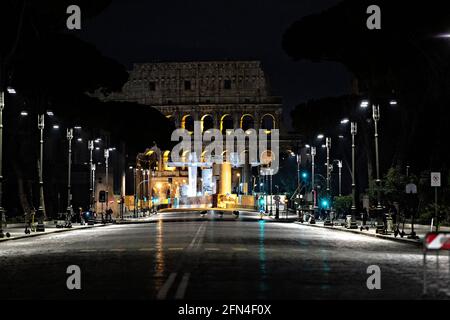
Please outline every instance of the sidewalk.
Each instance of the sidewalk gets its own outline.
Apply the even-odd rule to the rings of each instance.
[[[375,227],[371,227],[368,231],[366,230],[360,231],[359,227],[361,223],[360,221],[357,221],[358,225],[358,229],[348,229],[342,226],[340,222],[335,222],[335,226],[324,226],[324,222],[316,220],[316,224],[312,224],[306,223],[294,222],[297,224],[313,227],[320,228],[325,228],[345,232],[347,232],[380,238],[388,240],[414,244],[421,246],[426,233],[430,232],[430,226],[424,225],[414,225],[414,229],[419,239],[417,240],[407,238],[409,233],[411,232],[411,224],[405,224],[405,228],[404,230],[406,234],[403,238],[399,235],[395,237],[393,232],[387,235],[379,234],[375,233]],[[450,231],[450,227],[440,227],[440,231]],[[400,226],[400,230],[402,230],[402,226]],[[433,227],[433,232],[435,229]]]
[[[5,236],[4,238],[0,239],[0,242],[27,238],[50,234],[57,233],[67,232],[72,230],[87,229],[104,226],[103,224],[97,223],[94,225],[81,225],[78,223],[73,223],[71,228],[58,228],[54,222],[55,221],[49,221],[44,223],[45,225],[45,232],[32,232],[29,234],[25,234],[24,229],[25,231],[25,224],[8,224],[6,228],[3,229]],[[6,233],[10,233],[10,238],[6,237]]]

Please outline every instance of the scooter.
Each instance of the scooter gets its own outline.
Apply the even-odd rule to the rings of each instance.
[[[361,214],[362,221],[359,229],[360,229],[361,233],[364,230],[369,231],[369,225],[367,223],[367,217],[364,217],[364,214]]]

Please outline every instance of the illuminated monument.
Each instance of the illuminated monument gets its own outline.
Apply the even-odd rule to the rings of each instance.
[[[190,132],[194,132],[194,122],[199,121],[201,133],[213,129],[218,129],[225,135],[227,129],[264,130],[269,136],[272,129],[279,129],[282,115],[281,97],[271,96],[268,81],[259,61],[204,61],[200,62],[163,62],[135,64],[130,72],[130,76],[121,93],[112,93],[107,100],[130,101],[152,106],[157,109],[172,121],[176,128],[184,128]],[[252,192],[258,178],[261,162],[250,163],[240,166],[232,161],[216,164],[193,152],[185,152],[183,161],[177,163],[171,162],[170,151],[153,148],[146,151],[146,157],[152,163],[150,171],[138,171],[137,178],[138,182],[149,180],[138,192],[140,199],[150,195],[161,204],[168,203],[173,206],[208,206],[215,205],[232,207],[238,203],[242,206],[253,206]],[[259,159],[267,158],[268,152],[264,155],[259,155]],[[228,152],[224,146],[224,156]]]

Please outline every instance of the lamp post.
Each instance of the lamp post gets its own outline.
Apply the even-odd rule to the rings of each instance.
[[[137,168],[133,168],[134,182],[134,207],[133,211],[134,213],[133,215],[135,219],[137,216],[137,211],[136,209],[138,201],[137,200],[137,187],[136,183],[137,181]]]
[[[92,166],[92,184],[93,188],[92,199],[92,204],[94,211],[96,211],[96,207],[95,194],[96,191],[95,182],[96,164],[94,163]]]
[[[67,196],[67,215],[66,219],[68,224],[71,225],[72,210],[71,197],[72,199],[71,190],[71,174],[72,154],[72,149],[73,129],[71,128],[67,130],[68,150],[68,175]]]
[[[316,151],[316,147],[311,147],[311,157],[312,161],[311,178],[311,187],[313,199],[313,207],[315,210],[316,206],[316,200],[315,181],[315,161]]]
[[[336,161],[338,165],[338,175],[339,186],[338,193],[340,198],[342,195],[342,188],[341,190],[342,184],[342,161],[340,160],[336,160]]]
[[[238,178],[238,183],[237,194],[240,195],[241,178],[241,177],[240,173],[237,173],[236,175]]]
[[[326,164],[327,168],[326,177],[327,184],[326,189],[329,197],[330,191],[330,154],[331,142],[331,138],[328,138],[327,136],[326,141],[327,157]]]
[[[352,208],[351,206],[352,214],[354,215],[356,211],[356,193],[355,174],[355,151],[356,147],[355,142],[355,137],[357,133],[357,123],[352,121],[351,125],[352,145]]]
[[[271,216],[273,212],[273,204],[272,183],[273,181],[272,177],[272,173],[271,169],[269,169],[270,171],[269,170],[270,175],[269,180],[270,178],[270,211],[269,215]],[[278,216],[275,218],[278,219]]]
[[[88,143],[88,148],[90,155],[89,169],[90,169],[89,181],[90,186],[89,191],[89,208],[93,213],[93,200],[94,196],[93,189],[93,158],[94,142],[93,140],[89,140]]]
[[[3,197],[3,152],[3,111],[5,106],[4,97],[4,92],[0,86],[0,238],[3,238],[5,236],[3,232],[3,224],[6,219],[5,218],[5,211],[3,207],[3,201],[2,203]]]
[[[42,115],[38,115],[38,128],[40,131],[40,145],[39,168],[39,198],[38,217],[38,221],[36,231],[41,232],[45,231],[44,221],[45,215],[44,203],[43,176],[43,152],[44,138],[43,134],[44,128],[44,114],[40,114]]]
[[[106,188],[106,192],[105,190],[106,198],[106,212],[108,211],[109,205],[109,199],[108,195],[109,185],[109,165],[108,161],[109,157],[109,149],[105,149],[104,151],[105,163],[105,170],[106,178],[105,176]]]
[[[382,210],[381,203],[381,189],[380,191],[381,183],[379,165],[379,156],[378,135],[379,137],[378,130],[378,123],[380,119],[380,111],[379,106],[373,105],[373,115],[375,134],[374,132],[375,146],[376,168],[376,175],[377,197],[377,210],[380,211]]]
[[[265,203],[265,212],[266,214],[269,213],[268,206],[268,176],[266,171],[264,175],[263,174],[264,185]]]

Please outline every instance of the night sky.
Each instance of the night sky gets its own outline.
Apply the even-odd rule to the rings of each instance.
[[[134,62],[203,60],[226,59],[251,59],[262,60],[264,68],[269,75],[273,93],[284,97],[285,121],[290,128],[289,112],[295,105],[308,99],[345,94],[349,92],[351,79],[350,75],[342,65],[335,63],[294,62],[282,50],[281,44],[283,32],[295,21],[306,15],[317,13],[338,3],[339,0],[218,0],[211,1],[199,0],[192,1],[182,0],[149,1],[137,0],[116,0],[98,16],[89,21],[84,21],[80,35],[83,39],[96,45],[103,54],[115,59],[130,68]]]

